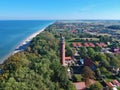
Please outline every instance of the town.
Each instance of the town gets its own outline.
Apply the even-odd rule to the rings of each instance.
[[[21,50],[21,51],[11,56],[3,62],[0,66],[0,89],[3,90],[27,90],[31,89],[32,90],[120,90],[120,50],[119,25],[120,21],[57,21],[52,24],[48,26],[45,30],[32,39],[32,40],[25,50]]]
[[[55,37],[60,39],[60,50],[61,64],[68,69],[67,70],[67,71],[69,79],[72,81],[75,86],[77,90],[87,90],[88,87],[89,89],[90,90],[119,90],[120,84],[120,38],[120,34],[116,32],[120,31],[117,29],[109,29],[109,27],[114,23],[114,24],[118,23],[117,24],[120,22],[116,22],[94,21],[82,21],[84,22],[75,21],[77,22],[73,21],[69,22],[65,21],[59,21],[52,25],[52,29],[50,29],[50,32],[54,33]],[[102,89],[97,89],[97,88],[101,88]]]

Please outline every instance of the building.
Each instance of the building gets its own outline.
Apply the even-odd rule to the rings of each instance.
[[[86,90],[86,87],[85,82],[74,82],[76,83],[72,83],[75,85],[76,89],[77,90]]]
[[[85,58],[84,61],[84,66],[87,66],[93,70],[93,71],[96,70],[96,66],[93,61],[89,58]]]

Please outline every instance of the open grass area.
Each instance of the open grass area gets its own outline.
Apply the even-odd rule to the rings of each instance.
[[[106,33],[100,33],[96,35],[105,36],[112,36],[110,34]]]
[[[99,41],[99,38],[72,38],[72,39],[68,41],[73,42],[80,42],[81,40],[88,41]]]
[[[81,38],[79,39],[86,40],[97,41],[99,41],[99,39],[97,38]]]

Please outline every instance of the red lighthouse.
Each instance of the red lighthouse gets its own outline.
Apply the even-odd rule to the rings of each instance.
[[[61,63],[64,67],[66,65],[65,62],[65,40],[63,36],[61,34],[60,41],[60,49],[61,59]]]

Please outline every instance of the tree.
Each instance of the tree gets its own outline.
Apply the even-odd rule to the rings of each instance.
[[[111,58],[110,61],[110,65],[113,66],[118,67],[119,69],[120,65],[120,60],[116,57],[115,56]]]
[[[100,37],[99,41],[102,42],[112,42],[112,38],[110,36],[106,35],[104,36],[100,36]]]
[[[93,49],[97,52],[101,52],[102,48],[97,46]]]
[[[73,52],[68,44],[67,43],[65,48],[66,50],[65,55],[68,56],[73,56]]]
[[[95,75],[93,71],[87,66],[86,65],[83,69],[83,77],[85,78],[94,79],[95,78],[94,74]]]
[[[117,87],[118,90],[120,90],[120,87]]]
[[[88,57],[87,56],[87,48],[85,47],[81,47],[78,53],[79,53],[82,58]]]
[[[103,66],[109,66],[109,62],[107,60],[107,56],[103,53],[97,53],[94,58],[95,61],[99,61]]]
[[[74,82],[78,82],[82,81],[82,78],[84,78],[80,75],[74,74],[72,77],[72,78]]]
[[[88,52],[87,53],[89,57],[93,59],[95,54],[95,52],[93,48],[88,48]]]
[[[96,71],[96,75],[99,77],[101,77],[101,72],[99,68],[97,68]]]
[[[90,86],[89,90],[102,90],[103,88],[103,86],[98,82],[96,82],[96,83]]]
[[[73,84],[73,83],[69,81],[67,86],[67,90],[76,90],[76,88]]]

